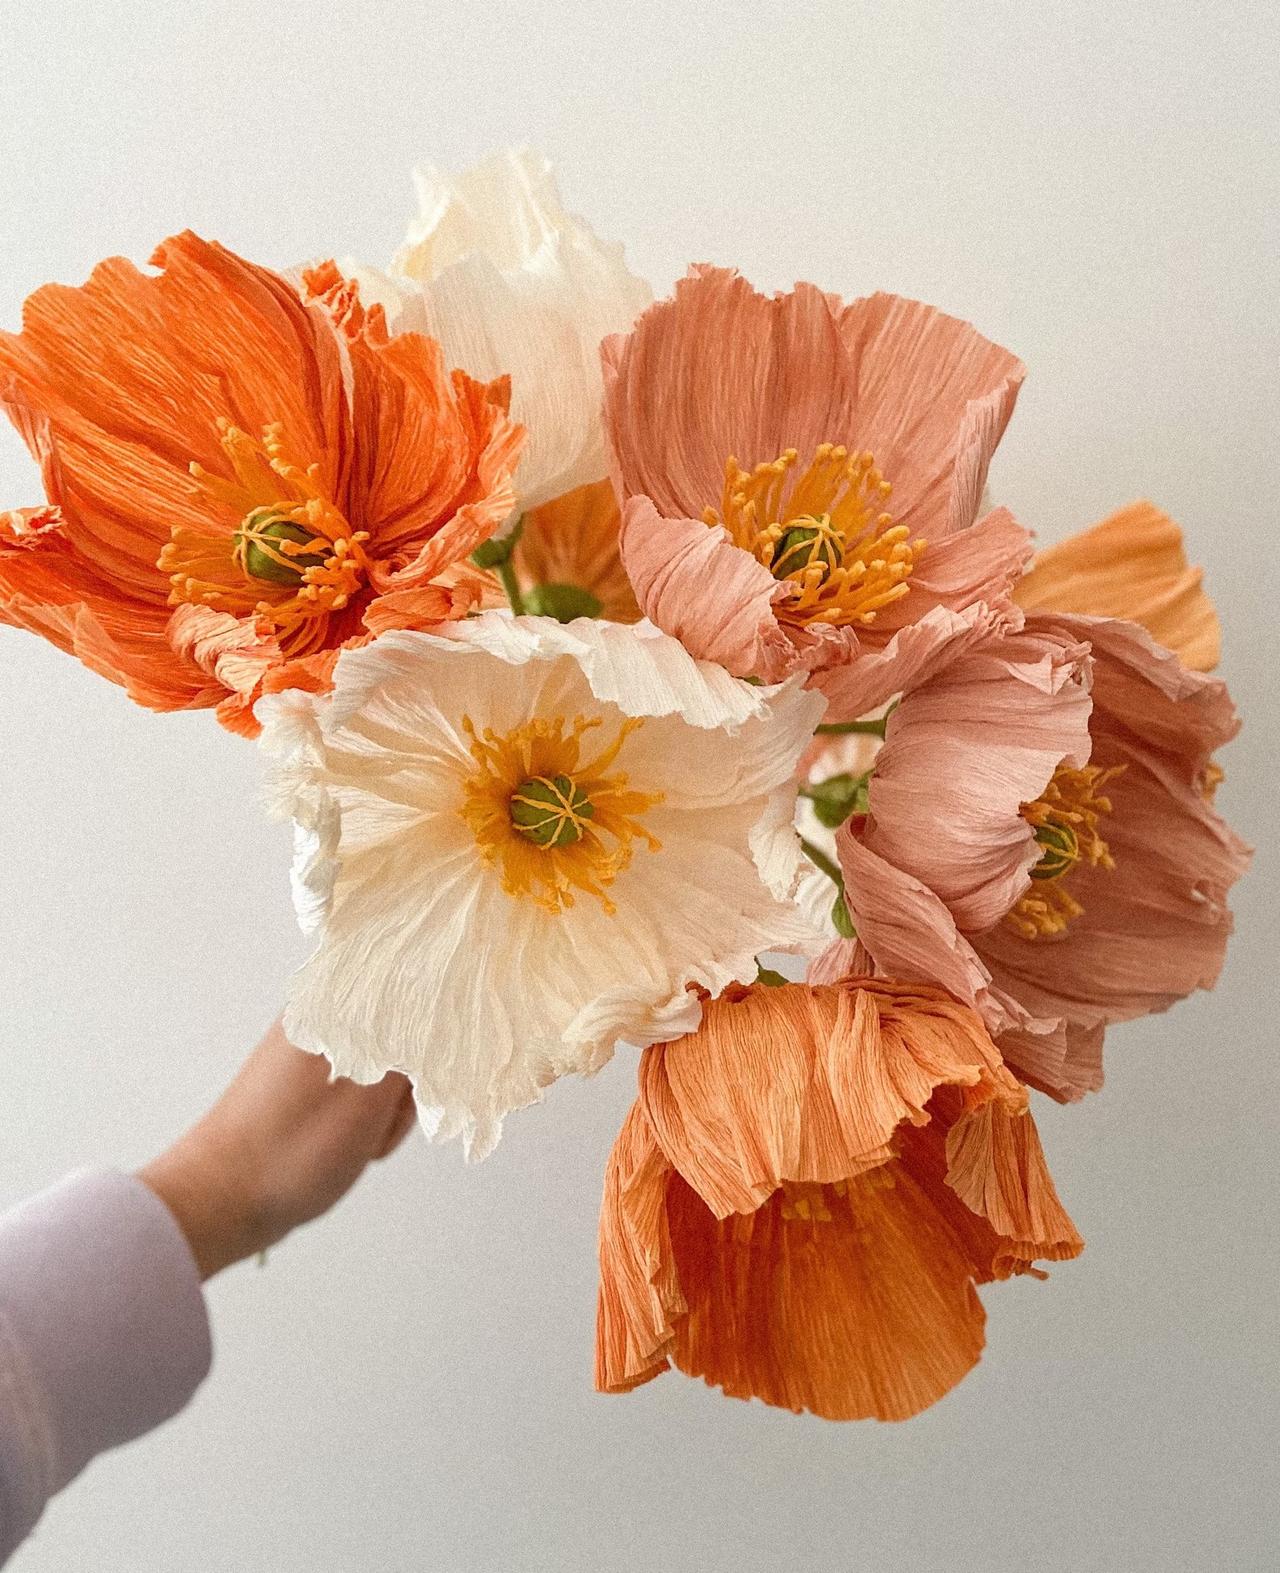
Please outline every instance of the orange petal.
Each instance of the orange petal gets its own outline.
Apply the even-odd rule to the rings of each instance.
[[[785,1181],[836,1183],[889,1159],[893,1134],[903,1122],[922,1123],[934,1088],[947,1083],[1012,1085],[978,1017],[933,987],[864,981],[825,987],[761,988],[706,1004],[698,1032],[648,1051],[642,1061],[640,1100],[668,1159],[716,1215],[751,1211]]]
[[[1037,1259],[1055,1261],[1079,1256],[1084,1244],[1059,1199],[1047,1168],[1035,1123],[1026,1108],[1010,1100],[993,1099],[962,1114],[947,1134],[947,1182],[972,1213],[985,1219],[1000,1242],[992,1264],[995,1277],[1027,1271]]]
[[[685,1038],[645,1050],[640,1093],[610,1156],[601,1219],[596,1381],[603,1391],[627,1391],[673,1364],[737,1396],[834,1418],[905,1418],[942,1396],[978,1360],[984,1316],[973,1285],[1030,1269],[1033,1259],[1075,1255],[1081,1244],[1053,1192],[1021,1087],[1010,1077],[976,1016],[936,989],[851,979],[837,986],[743,989],[706,1006],[703,1025]]]
[[[965,1253],[926,1188],[899,1164],[852,1180],[843,1196],[833,1198],[825,1222],[787,1215],[785,1194],[778,1191],[755,1213],[719,1221],[678,1177],[671,1185],[667,1205],[674,1262],[688,1312],[677,1320],[672,1357],[680,1368],[735,1396],[840,1420],[909,1418],[940,1398],[974,1366],[983,1348],[985,1319]]]
[[[1192,670],[1209,671],[1219,662],[1221,631],[1214,605],[1202,588],[1203,570],[1189,566],[1178,524],[1148,501],[1139,501],[1041,553],[1015,591],[1015,599],[1024,608],[1123,618],[1142,624],[1158,642],[1173,650]]]
[[[617,622],[634,623],[642,616],[621,559],[619,547],[620,515],[615,492],[606,479],[578,488],[527,513],[514,559],[522,589],[549,583],[568,583],[586,590],[601,601],[601,616]]]

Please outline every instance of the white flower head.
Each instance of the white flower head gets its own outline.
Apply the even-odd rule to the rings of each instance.
[[[699,993],[754,979],[758,952],[810,948],[814,936],[793,900],[803,858],[793,828],[794,772],[824,705],[792,680],[776,689],[745,685],[646,624],[627,626],[585,619],[569,624],[490,612],[431,633],[393,632],[339,657],[331,696],[289,694],[259,701],[265,746],[278,755],[273,800],[301,826],[295,884],[302,918],[313,923],[320,904],[318,948],[294,981],[285,1025],[295,1043],[328,1056],[338,1073],[369,1082],[396,1068],[413,1079],[424,1124],[434,1136],[463,1135],[470,1155],[483,1156],[497,1140],[505,1113],[533,1102],[560,1074],[598,1070],[621,1038],[639,1046],[693,1030],[700,1016]],[[299,726],[298,706],[311,707],[314,729]]]
[[[440,341],[448,361],[482,380],[511,375],[513,415],[529,434],[516,480],[519,510],[526,510],[605,477],[608,469],[602,422],[601,340],[629,328],[653,299],[650,287],[627,268],[621,244],[602,241],[582,219],[565,212],[549,162],[530,150],[500,153],[456,177],[431,166],[414,173],[421,208],[388,275],[346,260],[342,270],[357,280],[365,305],[382,304],[392,331],[421,331]]]

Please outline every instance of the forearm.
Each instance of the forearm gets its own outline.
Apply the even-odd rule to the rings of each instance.
[[[210,1335],[196,1264],[179,1225],[156,1195],[137,1179],[107,1170],[73,1176],[0,1217],[0,1561],[28,1533],[49,1497],[66,1485],[98,1453],[141,1435],[180,1410],[208,1371],[211,1356]]]

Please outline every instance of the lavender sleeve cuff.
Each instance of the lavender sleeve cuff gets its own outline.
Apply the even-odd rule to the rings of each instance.
[[[0,1562],[29,1531],[49,1498],[75,1477],[96,1454],[134,1439],[179,1412],[206,1374],[212,1357],[209,1326],[197,1269],[184,1237],[165,1205],[140,1180],[112,1170],[76,1174],[0,1216]]]

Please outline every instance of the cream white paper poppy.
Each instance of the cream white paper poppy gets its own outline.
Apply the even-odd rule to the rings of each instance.
[[[425,1126],[441,1138],[460,1133],[475,1157],[493,1147],[507,1111],[529,1104],[560,1074],[598,1070],[621,1038],[639,1046],[693,1029],[701,1012],[696,994],[754,978],[760,951],[811,948],[814,936],[792,899],[803,859],[794,830],[794,772],[824,705],[795,684],[760,689],[737,681],[653,628],[584,620],[568,624],[491,612],[429,634],[397,631],[339,657],[331,696],[291,693],[259,701],[265,744],[279,758],[273,776],[276,807],[297,825],[295,888],[302,919],[319,925],[319,947],[294,981],[285,1025],[295,1043],[328,1056],[339,1073],[368,1082],[395,1068],[413,1079]],[[560,773],[563,798],[577,805],[572,844],[540,843],[513,823],[509,804],[546,794]]]
[[[527,428],[528,438],[516,480],[520,509],[528,509],[607,475],[601,416],[602,392],[599,345],[608,334],[627,331],[653,298],[649,286],[627,269],[621,245],[602,241],[584,221],[565,211],[548,161],[530,150],[500,153],[456,177],[431,166],[414,174],[421,209],[388,275],[344,261],[343,269],[358,279],[365,302],[383,304],[392,330],[424,331],[441,342],[449,361],[481,379],[511,375],[513,416]]]

